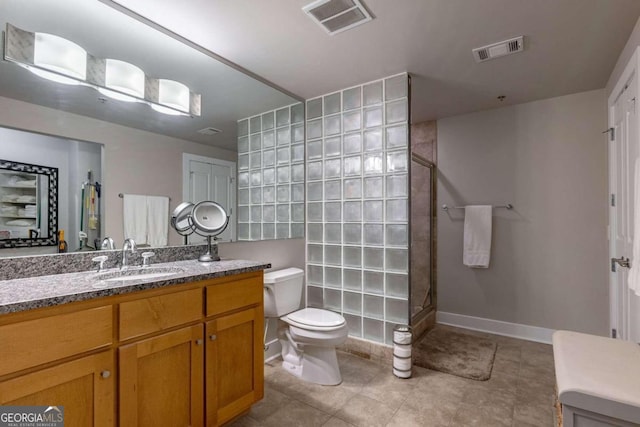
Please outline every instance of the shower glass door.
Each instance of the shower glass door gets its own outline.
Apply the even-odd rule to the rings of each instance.
[[[434,268],[435,260],[434,211],[435,189],[435,165],[430,161],[412,152],[411,173],[411,207],[410,228],[411,232],[410,261],[410,290],[411,324],[415,323],[434,308],[436,295]]]

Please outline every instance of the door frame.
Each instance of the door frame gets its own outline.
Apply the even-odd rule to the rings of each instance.
[[[640,81],[637,73],[640,72],[640,46],[638,46],[629,60],[623,72],[617,81],[607,101],[608,126],[607,141],[611,141],[611,132],[614,126],[614,106],[617,100],[621,95],[629,81],[635,76],[636,80],[636,91],[635,98],[640,101]],[[628,309],[628,305],[619,300],[616,290],[616,273],[609,270],[609,325],[610,337],[615,329],[618,332],[617,337],[625,340],[629,333],[630,313]],[[609,258],[606,265],[610,265],[610,259],[617,257],[615,248],[614,229],[615,207],[611,205],[611,199],[608,203],[609,211],[609,224],[608,229],[609,251]],[[612,171],[609,166],[608,175],[608,186],[609,198],[613,194],[611,184],[611,175]],[[618,324],[617,316],[621,311],[623,315],[622,318],[623,325]],[[638,135],[640,135],[640,120],[637,120],[639,129]],[[640,230],[634,230],[634,234],[640,231]],[[636,141],[635,144],[640,144],[640,141]],[[610,149],[608,149],[608,155],[610,156]],[[632,253],[626,256],[631,257]],[[634,170],[629,172],[633,174]],[[631,260],[636,261],[640,262],[640,260]],[[635,164],[634,160],[631,164]]]
[[[189,185],[190,181],[189,170],[189,162],[194,161],[230,167],[231,171],[231,175],[230,179],[232,184],[230,193],[231,205],[231,212],[227,212],[230,217],[229,225],[227,226],[231,228],[231,242],[236,241],[236,222],[235,218],[237,210],[237,191],[235,183],[237,175],[236,162],[188,153],[183,153],[182,172],[182,197],[183,201],[188,200],[190,191]]]

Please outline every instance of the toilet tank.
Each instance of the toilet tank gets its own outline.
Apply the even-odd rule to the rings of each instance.
[[[304,274],[303,270],[296,268],[289,268],[281,270],[273,271],[264,274],[264,313],[265,317],[280,317],[299,309],[303,290],[303,282]]]

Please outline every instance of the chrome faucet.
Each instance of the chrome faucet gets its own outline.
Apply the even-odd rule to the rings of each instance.
[[[136,244],[134,240],[130,238],[125,239],[125,240],[123,244],[122,253],[122,257],[121,270],[125,270],[128,266],[128,258],[127,251],[130,250],[132,254],[136,253]]]
[[[102,241],[100,249],[103,250],[111,250],[115,249],[115,245],[114,240],[110,237],[105,237]]]

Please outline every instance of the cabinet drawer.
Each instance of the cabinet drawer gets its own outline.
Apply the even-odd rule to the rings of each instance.
[[[2,343],[2,362],[0,366],[0,375],[6,374],[42,364],[111,344],[113,335],[112,314],[112,306],[105,306],[92,309],[42,318],[4,326],[0,327],[0,343]]]
[[[119,340],[124,340],[159,331],[176,326],[201,319],[203,310],[202,295],[202,288],[163,295],[120,303]]]
[[[211,285],[206,287],[206,293],[207,297],[206,306],[206,312],[207,316],[219,314],[247,306],[263,303],[263,283],[262,276],[258,277],[223,283],[218,285]]]

